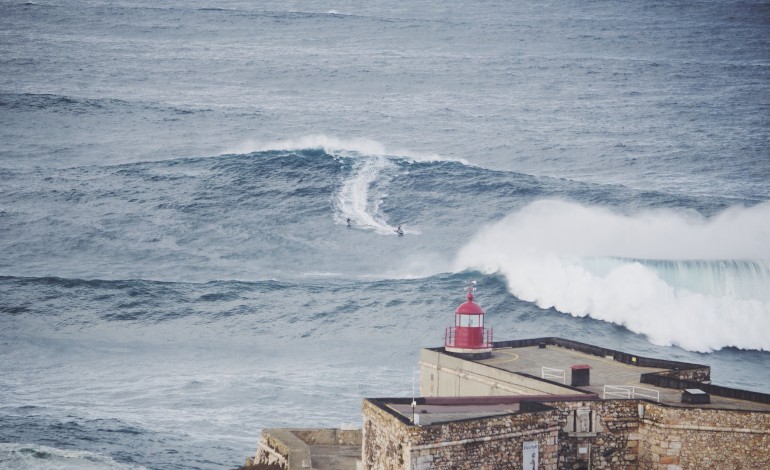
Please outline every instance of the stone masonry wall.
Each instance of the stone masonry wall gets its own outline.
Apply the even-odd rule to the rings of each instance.
[[[550,402],[546,405],[558,408],[559,444],[558,469],[618,469],[631,470],[637,468],[639,443],[638,436],[638,400],[611,400],[609,401],[572,402]],[[575,422],[576,415],[584,410],[590,410],[590,432],[581,431]]]
[[[539,449],[538,469],[553,470],[610,469],[635,470],[716,470],[731,469],[750,470],[770,468],[770,412],[746,411],[667,406],[640,400],[601,400],[578,402],[547,402],[554,410],[469,420],[426,426],[412,426],[367,401],[364,405],[363,468],[367,470],[490,469],[522,468],[522,448],[525,441],[537,441]]]
[[[538,442],[538,459],[534,468],[546,470],[557,470],[557,460],[558,430],[553,424],[553,412],[536,412],[449,423],[442,425],[425,427],[418,436],[418,440],[409,444],[408,468],[416,470],[429,469],[439,469],[494,470],[508,468],[522,468],[524,442]]]
[[[288,469],[291,452],[290,445],[286,443],[287,440],[296,439],[289,431],[283,430],[279,430],[268,429],[262,431],[255,456],[251,461],[247,461],[247,464],[260,464],[274,466],[284,469]]]
[[[391,415],[372,403],[368,400],[364,400],[362,409],[363,423],[362,468],[366,470],[377,470],[404,469],[405,462],[403,444],[411,440],[407,426]]]
[[[760,412],[691,408],[665,407],[646,403],[640,431],[640,470],[668,470],[691,469],[706,470],[731,469],[750,470],[770,468],[770,413]]]
[[[670,370],[655,372],[654,375],[671,378],[672,379],[684,380],[702,383],[708,383],[710,380],[710,367],[700,367],[698,368],[675,370]]]
[[[557,470],[558,430],[553,424],[556,411],[516,414],[480,419],[459,421],[437,425],[415,426],[406,423],[365,400],[364,407],[364,440],[362,462],[365,470],[389,470],[393,469],[416,470],[458,470],[462,469],[477,470],[518,469],[522,466],[524,442],[538,442],[538,457],[537,468],[544,470]]]

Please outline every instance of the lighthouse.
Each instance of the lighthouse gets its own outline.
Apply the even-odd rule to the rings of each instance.
[[[454,325],[446,329],[445,336],[445,350],[468,359],[483,359],[491,356],[492,346],[492,329],[484,328],[484,311],[477,303],[473,302],[475,286],[475,281],[470,281],[467,296],[467,301],[463,303],[456,309]]]

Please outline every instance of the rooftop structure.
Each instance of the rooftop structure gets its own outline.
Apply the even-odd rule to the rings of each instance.
[[[420,361],[420,393],[426,397],[481,396],[507,395],[518,396],[560,395],[581,397],[585,399],[644,399],[679,406],[694,406],[724,409],[770,411],[770,396],[761,393],[727,388],[711,384],[710,366],[649,358],[560,338],[548,337],[494,343],[491,356],[485,359],[465,359],[452,354],[444,348],[422,349]],[[684,390],[699,390],[710,398],[708,403],[682,402]]]

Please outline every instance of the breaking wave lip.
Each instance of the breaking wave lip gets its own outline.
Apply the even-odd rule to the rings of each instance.
[[[404,149],[392,149],[375,140],[364,138],[349,138],[345,139],[318,134],[293,139],[289,139],[269,142],[260,142],[253,140],[249,140],[223,150],[221,154],[244,154],[274,150],[283,151],[314,149],[321,149],[330,155],[355,157],[360,156],[398,157],[415,162],[457,162],[470,166],[469,162],[463,159],[447,158],[437,154],[416,152]]]
[[[578,317],[587,316],[621,325],[659,345],[674,345],[693,351],[706,352],[728,347],[770,351],[770,340],[765,333],[770,330],[770,263],[766,240],[770,239],[770,202],[751,207],[734,207],[708,218],[691,213],[657,210],[631,215],[618,214],[602,208],[555,200],[540,200],[479,231],[459,252],[455,260],[455,270],[477,269],[484,273],[499,273],[505,277],[510,292],[519,298]]]

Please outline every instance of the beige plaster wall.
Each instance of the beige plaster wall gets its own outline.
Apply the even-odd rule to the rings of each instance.
[[[422,349],[420,356],[420,395],[426,397],[485,396],[517,395],[576,394],[574,390],[554,383],[532,379],[490,366],[461,359],[427,349]]]

